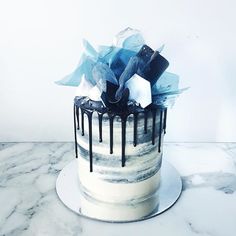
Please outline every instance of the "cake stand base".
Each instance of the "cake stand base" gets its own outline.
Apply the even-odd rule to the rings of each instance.
[[[77,169],[77,161],[76,159],[72,161],[62,169],[57,179],[56,184],[56,190],[59,197],[62,202],[70,209],[80,215],[89,218],[97,220],[104,221],[96,218],[92,218],[82,214],[80,210],[81,206],[80,200],[81,196],[79,185]],[[159,190],[159,205],[151,214],[134,221],[145,220],[158,215],[170,208],[178,199],[181,193],[182,189],[182,182],[179,174],[173,166],[166,161],[163,161],[161,169],[161,184]],[[133,220],[131,221],[118,221],[116,223],[134,222]],[[117,221],[105,221],[108,222],[115,222]]]

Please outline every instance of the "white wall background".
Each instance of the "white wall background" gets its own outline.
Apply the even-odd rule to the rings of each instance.
[[[181,78],[181,87],[191,86],[191,89],[181,96],[172,110],[168,113],[168,132],[165,141],[236,141],[236,31],[235,27],[236,17],[235,11],[236,5],[235,0],[133,0],[60,0],[9,0],[0,2],[0,141],[73,141],[72,114],[72,102],[74,94],[74,88],[56,86],[53,82],[68,74],[76,67],[81,51],[81,38],[86,38],[94,44],[110,44],[115,34],[128,26],[140,29],[143,33],[149,46],[156,48],[164,42],[166,46],[163,54],[170,62],[169,71],[179,74]]]

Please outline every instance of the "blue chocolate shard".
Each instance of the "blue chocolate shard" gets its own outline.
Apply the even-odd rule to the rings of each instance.
[[[136,52],[124,49],[120,49],[113,55],[115,56],[111,57],[109,63],[110,67],[113,71],[117,79],[118,78],[119,78],[125,69],[131,57],[135,55],[136,53]]]

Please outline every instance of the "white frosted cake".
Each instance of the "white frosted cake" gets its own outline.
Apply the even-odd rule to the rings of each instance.
[[[176,97],[184,90],[178,89],[179,77],[173,73],[165,72],[170,63],[161,55],[164,45],[155,50],[148,46],[139,30],[128,27],[118,33],[115,37],[112,45],[99,45],[95,48],[84,38],[83,43],[84,50],[81,55],[77,68],[70,74],[56,84],[78,87],[74,101],[74,125],[75,151],[78,162],[78,181],[81,191],[81,211],[83,215],[100,220],[122,222],[140,220],[152,215],[157,210],[159,202],[159,192],[161,180],[162,145],[166,126],[167,108],[173,105]]]
[[[148,109],[141,109],[137,107],[133,107],[121,112],[112,112],[107,110],[98,102],[94,102],[85,98],[75,97],[75,114],[76,140],[78,148],[78,173],[81,191],[83,196],[81,200],[81,212],[85,215],[94,218],[110,221],[130,221],[140,219],[151,213],[158,205],[158,189],[160,185],[160,175],[162,156],[162,142],[164,133],[166,117],[166,109],[149,107]]]

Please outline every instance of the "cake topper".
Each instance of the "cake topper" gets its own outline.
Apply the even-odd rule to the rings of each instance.
[[[76,96],[85,96],[94,101],[100,101],[108,108],[112,110],[121,110],[133,102],[143,108],[151,104],[166,107],[174,104],[175,99],[184,89],[178,89],[179,78],[176,74],[165,72],[170,63],[160,54],[164,47],[164,44],[158,49],[154,51],[151,47],[146,44],[139,30],[127,28],[116,35],[113,45],[109,46],[99,46],[97,50],[85,39],[83,41],[84,51],[82,54],[78,65],[74,72],[56,83],[60,85],[73,86],[78,86]]]

